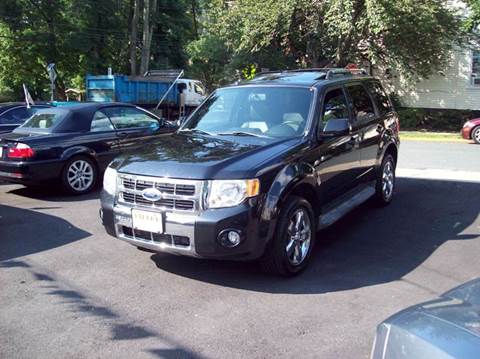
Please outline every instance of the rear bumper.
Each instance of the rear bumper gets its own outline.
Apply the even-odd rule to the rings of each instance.
[[[40,183],[59,178],[63,167],[63,161],[20,162],[6,161],[0,161],[0,179],[10,183],[29,184],[40,184]]]
[[[131,212],[132,208],[142,208],[115,203],[113,197],[102,191],[101,196],[101,209],[100,213],[104,227],[109,234],[132,245],[156,251],[202,258],[242,260],[250,260],[259,258],[264,252],[268,239],[268,222],[263,222],[259,217],[257,200],[248,201],[241,205],[230,208],[210,210],[206,210],[199,214],[193,214],[167,211],[163,212],[164,234],[152,234],[148,232],[138,233],[132,230],[132,219]],[[222,246],[218,239],[220,232],[231,229],[238,230],[242,235],[242,241],[237,247],[229,248]]]

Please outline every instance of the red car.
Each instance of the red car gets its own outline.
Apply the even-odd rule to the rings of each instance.
[[[480,144],[480,118],[476,118],[469,121],[465,123],[463,127],[461,132],[462,136],[464,139],[473,140],[476,144]]]

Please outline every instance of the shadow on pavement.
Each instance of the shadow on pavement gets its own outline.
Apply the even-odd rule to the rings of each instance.
[[[100,189],[96,189],[92,192],[84,195],[69,195],[62,191],[60,185],[56,184],[51,184],[49,185],[42,186],[22,187],[16,188],[9,191],[6,193],[12,194],[23,197],[45,201],[56,202],[74,202],[100,198],[99,197]]]
[[[396,198],[390,206],[383,208],[376,208],[369,204],[363,205],[329,228],[317,234],[317,244],[308,269],[298,277],[287,279],[278,278],[263,274],[255,263],[229,262],[196,259],[155,253],[151,258],[160,269],[193,279],[224,286],[269,293],[290,293],[295,294],[322,293],[352,289],[384,283],[400,279],[420,265],[442,244],[451,240],[467,240],[480,239],[480,233],[466,234],[461,233],[476,220],[479,214],[478,196],[473,195],[480,192],[480,184],[399,178],[397,182]]]
[[[65,281],[43,272],[25,260],[10,260],[0,263],[0,268],[5,267],[11,268],[16,267],[26,269],[40,284],[44,291],[44,295],[50,296],[54,302],[67,308],[69,313],[80,315],[84,318],[89,317],[93,317],[101,320],[102,326],[109,331],[111,341],[118,341],[135,340],[147,338],[154,338],[159,341],[169,348],[153,349],[144,349],[142,350],[160,358],[189,358],[202,359],[203,356],[194,354],[194,352],[178,343],[174,340],[144,326],[135,322],[110,308],[103,304],[102,298],[91,297],[82,293],[81,289],[77,288],[73,285]]]
[[[0,204],[0,261],[11,259],[47,250],[65,245],[75,241],[83,239],[92,234],[75,227],[67,221],[61,218],[51,215],[40,213],[35,211],[17,208]],[[0,266],[8,266],[9,262],[0,264]]]

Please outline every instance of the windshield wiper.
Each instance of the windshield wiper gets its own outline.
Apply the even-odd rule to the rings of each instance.
[[[235,136],[250,136],[255,137],[268,138],[268,136],[263,135],[249,132],[243,131],[233,131],[231,132],[217,133],[217,135],[222,136],[228,136],[226,135]]]
[[[185,129],[178,131],[181,132],[189,132],[200,133],[205,134],[210,136],[214,136],[215,135],[211,133],[203,130],[197,129]]]

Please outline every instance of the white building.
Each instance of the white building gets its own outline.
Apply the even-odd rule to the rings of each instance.
[[[398,95],[403,106],[407,107],[437,109],[480,110],[480,47],[479,50],[463,49],[456,49],[452,54],[449,62],[445,69],[439,73],[431,75],[428,79],[423,79],[412,85],[400,77],[389,78],[388,82],[392,85],[390,89]],[[464,2],[459,0],[449,0],[446,4],[463,16],[468,16],[468,8]]]
[[[456,50],[452,55],[448,65],[441,73],[435,74],[412,85],[400,77],[395,77],[389,80],[392,85],[391,89],[398,95],[403,106],[408,107],[438,109],[480,110],[480,51],[466,50]]]

